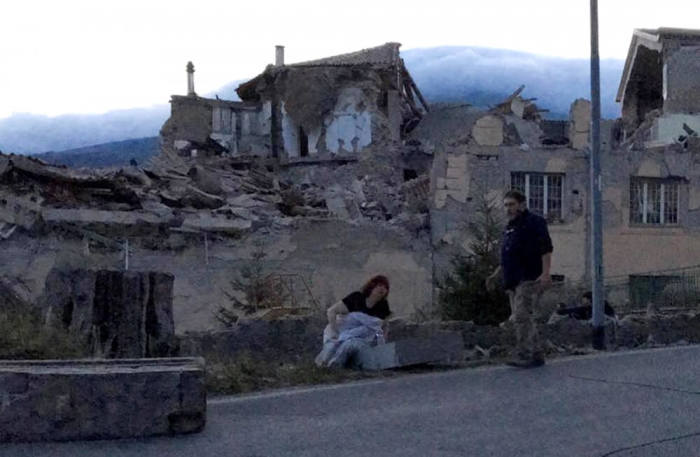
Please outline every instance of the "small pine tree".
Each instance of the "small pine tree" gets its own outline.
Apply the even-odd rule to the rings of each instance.
[[[440,289],[438,298],[440,312],[443,319],[472,321],[481,325],[498,325],[510,316],[510,308],[506,294],[502,289],[498,288],[492,292],[487,291],[485,283],[486,279],[499,265],[500,247],[500,238],[504,225],[498,217],[496,205],[482,197],[475,213],[475,219],[468,224],[467,228],[472,237],[469,247],[471,251],[470,255],[456,254],[451,261],[453,271],[437,284]]]
[[[257,250],[253,252],[251,260],[241,268],[239,274],[231,282],[232,292],[224,292],[231,303],[219,307],[215,313],[215,318],[225,326],[229,327],[235,324],[241,317],[254,314],[261,310],[283,306],[289,302],[291,298],[290,294],[274,272],[267,271],[264,264],[265,253],[263,247],[259,246]],[[243,299],[238,298],[242,293]]]

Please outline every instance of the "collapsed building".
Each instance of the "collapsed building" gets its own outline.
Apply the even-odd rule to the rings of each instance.
[[[166,272],[174,275],[173,304],[176,331],[205,330],[218,325],[213,312],[229,302],[235,278],[256,259],[262,259],[271,287],[284,289],[288,306],[326,307],[362,285],[370,275],[382,272],[392,277],[392,307],[397,314],[406,315],[432,302],[431,255],[427,206],[429,154],[402,152],[402,140],[429,110],[400,59],[396,42],[379,47],[302,64],[284,65],[281,57],[261,75],[238,88],[242,102],[198,97],[194,91],[193,66],[188,64],[188,96],[172,96],[172,112],[161,131],[162,150],[150,166],[88,172],[47,165],[25,156],[3,156],[0,162],[0,179],[3,185],[0,214],[3,225],[3,273],[12,289],[32,301],[39,299],[46,278],[53,269],[71,270],[108,268]]]
[[[122,269],[172,273],[173,308],[176,333],[215,328],[214,310],[228,302],[235,276],[257,258],[268,268],[267,280],[285,289],[289,307],[326,307],[357,288],[371,275],[381,272],[391,277],[391,306],[398,317],[434,308],[434,283],[448,271],[452,254],[469,252],[471,237],[468,226],[477,219],[483,203],[499,204],[505,189],[516,188],[525,192],[530,208],[548,219],[555,248],[552,269],[555,280],[586,280],[590,267],[588,158],[591,109],[588,100],[574,100],[568,120],[546,120],[534,99],[525,97],[523,87],[489,110],[465,105],[427,105],[401,59],[397,42],[374,48],[304,63],[285,65],[282,47],[277,49],[276,63],[238,88],[239,101],[200,97],[194,91],[194,66],[187,65],[188,94],[171,98],[172,113],[161,130],[161,152],[146,168],[83,171],[51,166],[26,156],[0,155],[0,258],[2,265],[0,293],[28,301],[40,300],[46,279],[53,270]],[[698,124],[700,73],[687,71],[700,65],[697,31],[663,29],[635,31],[620,88],[623,118],[602,123],[603,207],[606,275],[632,277],[651,271],[694,265],[700,256],[700,186]]]
[[[284,61],[284,48],[278,45],[275,65],[269,65],[263,73],[238,87],[240,102],[198,97],[194,90],[192,62],[188,64],[188,96],[172,96],[170,118],[163,127],[161,134],[164,150],[187,156],[207,151],[230,156],[242,163],[256,158],[273,159],[277,163],[286,164],[325,161],[343,161],[356,160],[366,151],[400,141],[404,134],[412,129],[429,108],[399,55],[399,43],[387,43],[381,46],[343,55],[288,65]]]

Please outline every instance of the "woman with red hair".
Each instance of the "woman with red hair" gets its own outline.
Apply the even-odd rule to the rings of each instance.
[[[347,314],[351,312],[359,312],[385,320],[391,313],[388,302],[386,298],[389,292],[389,282],[387,277],[383,275],[375,275],[358,291],[352,292],[340,301],[331,306],[327,312],[328,322],[332,338],[338,336],[337,316]]]

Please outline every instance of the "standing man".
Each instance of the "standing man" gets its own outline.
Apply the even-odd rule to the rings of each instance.
[[[516,357],[508,364],[516,367],[529,368],[544,365],[544,352],[535,321],[535,314],[542,292],[551,285],[550,269],[553,246],[548,232],[546,220],[528,210],[525,196],[517,190],[509,190],[503,198],[508,220],[502,240],[500,265],[486,281],[487,290],[493,290],[498,276],[502,273],[504,287],[508,295],[516,331]]]

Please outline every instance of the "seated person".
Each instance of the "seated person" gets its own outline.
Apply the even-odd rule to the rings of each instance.
[[[581,300],[582,305],[577,307],[568,308],[564,307],[557,310],[557,314],[570,316],[580,320],[587,320],[592,318],[592,291],[587,291],[582,295]],[[614,310],[606,299],[604,302],[604,314],[609,317],[614,318],[616,317]]]
[[[357,350],[365,345],[371,346],[384,343],[386,335],[386,318],[392,313],[386,299],[389,289],[388,279],[382,275],[373,276],[359,291],[352,292],[340,301],[331,306],[327,312],[328,324],[324,332],[323,340],[324,348],[316,359],[316,364],[330,366],[337,365],[344,366],[351,362]],[[342,325],[338,323],[338,316],[343,316]]]
[[[360,312],[385,320],[391,313],[388,302],[386,298],[389,292],[389,282],[385,275],[376,275],[369,280],[359,291],[352,292],[340,301],[331,306],[327,312],[328,323],[331,331],[331,336],[338,336],[337,316],[354,312]],[[386,330],[384,324],[382,329]]]

